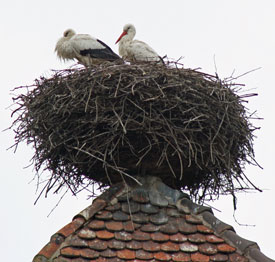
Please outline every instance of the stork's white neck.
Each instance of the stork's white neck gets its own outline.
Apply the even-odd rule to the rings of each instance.
[[[123,42],[132,41],[134,38],[136,33],[135,28],[131,27],[129,29],[128,27],[127,34],[125,34],[121,40],[125,41]]]

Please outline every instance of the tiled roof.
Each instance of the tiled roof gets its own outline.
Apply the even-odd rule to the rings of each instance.
[[[34,257],[33,262],[88,262],[93,261],[108,262],[131,261],[135,262],[142,261],[221,261],[230,261],[243,262],[250,261],[269,262],[274,261],[263,255],[256,243],[239,237],[231,226],[224,223],[215,217],[210,208],[193,203],[188,196],[181,192],[170,188],[164,184],[156,177],[141,178],[142,186],[138,185],[130,187],[122,183],[113,186],[99,197],[94,200],[93,204],[74,217],[72,222],[67,225],[52,236],[50,242]]]

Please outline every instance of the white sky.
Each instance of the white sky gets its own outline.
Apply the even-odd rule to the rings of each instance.
[[[12,103],[10,90],[17,86],[32,84],[34,79],[44,75],[49,76],[52,69],[62,69],[68,67],[73,63],[60,63],[53,51],[56,42],[66,28],[72,28],[81,33],[88,33],[104,41],[117,53],[117,48],[114,44],[121,32],[124,24],[131,22],[137,27],[137,38],[148,43],[161,55],[176,59],[182,56],[185,67],[197,68],[201,67],[202,71],[213,74],[215,70],[213,57],[215,56],[218,73],[221,78],[229,77],[234,69],[236,76],[258,67],[262,68],[237,80],[245,84],[247,92],[257,92],[260,96],[249,99],[248,107],[251,111],[256,110],[264,120],[255,122],[262,128],[256,134],[255,147],[256,159],[265,168],[247,167],[246,175],[257,185],[266,190],[262,193],[244,194],[238,195],[238,209],[235,216],[240,223],[256,226],[240,226],[233,220],[232,200],[230,195],[210,204],[222,211],[215,213],[218,218],[232,225],[240,236],[257,242],[264,254],[274,259],[275,211],[274,205],[275,183],[273,161],[274,153],[274,119],[275,107],[274,103],[275,35],[275,0],[236,1],[206,0],[188,1],[183,0],[165,1],[150,1],[146,0],[130,1],[87,1],[57,0],[39,1],[29,0],[21,1],[11,0],[2,2],[0,12],[1,48],[2,52],[1,61],[0,130],[7,128],[11,123],[9,107]],[[37,205],[33,205],[37,196],[35,182],[29,183],[35,174],[32,168],[24,169],[33,153],[31,146],[21,145],[16,154],[6,150],[13,142],[13,132],[0,132],[1,176],[1,214],[0,218],[1,230],[0,244],[2,261],[30,261],[49,240],[54,233],[71,221],[72,217],[90,204],[91,200],[86,201],[86,195],[82,195],[77,198],[67,195],[49,217],[47,216],[58,201],[60,196],[50,195],[47,199],[41,198]]]

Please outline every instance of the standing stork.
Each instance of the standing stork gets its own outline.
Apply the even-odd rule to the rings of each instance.
[[[59,39],[56,45],[55,50],[57,52],[57,56],[61,59],[65,60],[76,59],[82,64],[87,67],[93,64],[99,64],[105,61],[115,61],[113,60],[121,59],[118,55],[114,53],[110,47],[103,42],[87,34],[76,34],[74,30],[68,29],[63,33],[63,37]]]
[[[131,24],[127,24],[123,27],[123,31],[122,33],[116,42],[116,44],[119,43],[119,53],[122,57],[124,59],[130,61],[157,61],[163,63],[163,62],[162,58],[158,55],[154,49],[144,42],[137,40],[133,40],[135,36],[136,32],[135,26]]]

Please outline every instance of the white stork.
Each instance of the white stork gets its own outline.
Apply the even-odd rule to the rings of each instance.
[[[87,34],[76,34],[74,30],[68,28],[64,33],[62,38],[59,39],[56,45],[55,50],[57,52],[57,56],[61,59],[65,60],[76,59],[85,66],[89,66],[93,64],[97,64],[101,63],[105,61],[113,61],[119,59],[121,59],[118,55],[114,53],[110,47],[103,42]]]
[[[136,32],[135,26],[131,24],[127,24],[123,27],[123,31],[122,33],[116,42],[117,44],[119,41],[119,53],[122,57],[124,59],[130,61],[158,61],[162,63],[164,63],[162,59],[149,45],[144,42],[137,40],[133,40],[135,36]]]

